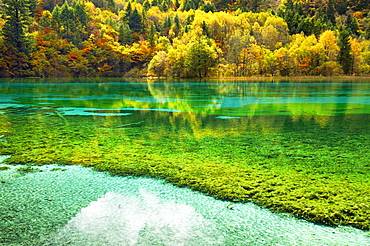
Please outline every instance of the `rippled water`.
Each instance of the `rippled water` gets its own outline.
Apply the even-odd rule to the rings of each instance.
[[[0,158],[0,163],[6,159],[31,164],[77,163],[89,165],[99,158],[107,165],[116,160],[113,153],[132,156],[133,166],[140,161],[160,160],[164,162],[225,163],[225,168],[242,162],[256,169],[270,169],[277,173],[289,173],[282,179],[288,182],[289,174],[306,172],[310,175],[319,175],[318,180],[337,178],[343,184],[359,185],[363,190],[361,203],[368,207],[369,177],[370,82],[366,81],[314,82],[265,82],[215,81],[211,82],[157,81],[116,81],[99,79],[86,81],[76,80],[65,83],[61,80],[2,80],[0,84],[0,147],[5,148],[14,141],[23,149],[15,151],[14,155]],[[331,228],[296,219],[287,214],[275,214],[252,203],[234,203],[218,200],[185,188],[179,188],[155,179],[113,176],[77,166],[45,165],[42,172],[22,171],[19,165],[0,172],[0,232],[0,244],[7,245],[271,245],[370,245],[368,232],[347,227]],[[310,176],[305,183],[315,186],[323,185]],[[202,173],[201,165],[188,172]],[[103,156],[102,151],[111,152],[111,156]],[[152,159],[141,160],[149,155]]]
[[[244,204],[227,202],[214,199],[188,189],[178,188],[156,179],[115,177],[76,166],[64,167],[50,165],[39,168],[45,171],[19,176],[16,171],[16,167],[0,172],[0,180],[7,182],[0,189],[2,195],[1,208],[8,212],[8,218],[3,218],[3,223],[17,231],[24,231],[23,235],[13,235],[18,241],[17,245],[149,245],[187,245],[191,246],[202,245],[368,245],[370,241],[368,233],[347,227],[333,228],[316,225],[281,214],[274,214],[251,203]],[[13,220],[10,224],[10,215]],[[17,226],[22,230],[16,230]]]

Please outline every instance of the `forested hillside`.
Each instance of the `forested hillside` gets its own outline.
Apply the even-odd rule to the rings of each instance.
[[[128,76],[132,77],[151,76],[190,77],[248,76],[363,75],[370,74],[370,2],[366,0],[210,0],[131,0],[127,2],[123,0],[74,0],[70,1],[56,0],[0,0],[0,77],[15,76],[39,76],[43,77],[58,76]]]

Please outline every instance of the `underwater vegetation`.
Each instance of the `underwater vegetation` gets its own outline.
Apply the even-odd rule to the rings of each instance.
[[[2,171],[10,169],[10,167],[8,166],[0,166],[0,171]]]
[[[43,171],[41,169],[28,166],[29,167],[21,167],[17,168],[17,171],[21,173],[25,173],[23,174],[28,173],[39,172]]]
[[[318,223],[332,226],[347,225],[366,230],[370,229],[370,133],[370,127],[362,127],[370,122],[370,115],[328,116],[294,118],[290,116],[264,116],[218,119],[214,116],[196,115],[166,112],[141,112],[129,118],[121,117],[63,116],[63,119],[55,114],[44,116],[33,114],[26,116],[5,110],[0,116],[0,133],[6,141],[0,141],[0,155],[11,155],[5,162],[9,164],[28,164],[23,172],[38,171],[30,166],[55,163],[66,165],[80,165],[94,168],[99,171],[107,171],[113,175],[134,176],[143,176],[159,178],[181,187],[188,187],[216,198],[233,202],[252,202],[278,212],[288,212],[299,218]]]

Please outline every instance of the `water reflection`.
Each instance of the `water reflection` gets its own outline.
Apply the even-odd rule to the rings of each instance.
[[[169,81],[149,81],[141,83],[53,83],[29,83],[25,84],[15,83],[0,83],[2,96],[1,103],[10,102],[27,105],[58,107],[75,107],[123,110],[154,109],[159,111],[164,110],[177,112],[229,116],[281,115],[327,115],[368,113],[370,109],[370,85],[366,83],[292,83],[285,82],[271,83],[244,83],[227,81],[222,83],[190,82],[177,83]]]
[[[39,84],[9,83],[1,84],[0,111],[0,154],[11,154],[7,161],[14,164],[25,163],[48,164],[52,163],[79,164],[123,175],[141,175],[163,178],[180,186],[187,186],[218,198],[242,201],[254,200],[265,206],[280,208],[309,220],[332,225],[346,223],[362,228],[369,228],[367,205],[355,210],[352,204],[368,204],[368,194],[370,166],[370,83],[261,83],[257,82],[245,83],[226,81],[220,83],[153,81],[143,83],[77,83],[71,84],[57,83]],[[346,216],[347,209],[357,216]],[[313,212],[307,211],[308,207],[318,209]],[[331,211],[341,211],[340,216]],[[266,180],[273,180],[271,186]]]
[[[94,117],[100,121],[105,118],[104,127],[137,126],[145,126],[150,129],[151,138],[158,138],[162,135],[186,133],[195,138],[229,135],[233,132],[255,132],[266,134],[306,128],[323,134],[329,129],[339,132],[350,133],[367,127],[370,108],[370,83],[330,83],[254,82],[244,83],[236,81],[220,81],[212,83],[200,82],[148,81],[140,83],[136,82],[114,83],[82,83],[77,79],[74,84],[68,83],[0,83],[1,92],[0,107],[11,113],[35,114],[41,116],[57,116],[65,122],[65,117],[74,116],[89,116]],[[7,118],[2,117],[3,127],[10,126],[6,122]],[[53,80],[42,80],[42,82],[53,82]]]
[[[322,128],[334,122],[343,121],[347,124],[353,124],[352,129],[358,127],[358,120],[363,121],[367,116],[356,116],[370,113],[370,83],[328,83],[256,82],[243,83],[236,81],[221,81],[212,83],[198,82],[148,81],[141,83],[134,82],[116,83],[82,83],[77,79],[74,84],[68,83],[0,83],[1,93],[0,108],[6,108],[11,111],[20,111],[27,113],[62,116],[87,115],[96,117],[127,116],[126,119],[119,119],[124,125],[144,120],[146,125],[152,126],[165,125],[171,125],[175,128],[187,128],[196,136],[209,132],[209,134],[222,134],[225,128],[242,130],[259,129],[263,131],[279,131],[296,122],[309,122],[313,121]],[[53,80],[42,80],[42,82],[53,82]]]

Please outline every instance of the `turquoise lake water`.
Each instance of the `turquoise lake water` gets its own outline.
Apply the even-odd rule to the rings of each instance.
[[[365,80],[317,81],[234,81],[230,80],[205,82],[189,81],[133,81],[103,78],[86,80],[42,79],[0,79],[0,147],[4,148],[14,140],[32,138],[27,150],[31,154],[33,148],[42,151],[31,131],[23,130],[29,125],[52,121],[56,123],[48,128],[51,132],[70,127],[75,132],[79,131],[77,122],[81,121],[81,129],[94,128],[94,137],[81,131],[79,142],[80,146],[103,146],[100,133],[113,129],[116,139],[122,138],[141,145],[151,154],[170,158],[189,158],[193,152],[195,158],[218,158],[228,163],[245,158],[264,169],[313,170],[321,175],[356,177],[356,185],[362,186],[364,198],[370,194],[368,178],[370,173],[369,161],[370,131],[370,81]],[[333,227],[318,225],[296,218],[286,213],[273,213],[252,203],[240,203],[218,200],[187,188],[180,188],[154,178],[112,176],[106,173],[79,166],[60,166],[56,162],[40,167],[41,172],[23,172],[16,169],[24,166],[4,163],[13,156],[4,154],[0,159],[0,167],[11,167],[0,172],[0,245],[199,245],[370,245],[370,232],[343,226]],[[60,140],[52,135],[44,147],[66,145],[67,136],[59,136]],[[115,146],[116,142],[103,141],[108,146]],[[19,150],[15,156],[23,160]],[[13,138],[19,131],[25,134]],[[363,206],[370,206],[365,198]]]

